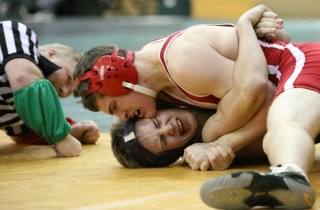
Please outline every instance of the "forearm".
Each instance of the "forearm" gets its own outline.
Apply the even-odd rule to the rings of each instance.
[[[217,142],[223,145],[229,146],[231,148],[235,151],[237,151],[251,142],[260,137],[264,135],[266,131],[266,119],[268,107],[264,106],[249,122],[240,128],[237,129],[231,132],[226,133],[216,138],[216,136],[210,136],[210,141],[203,141],[206,142]],[[208,136],[215,132],[217,128],[212,128],[204,127],[203,131],[202,132],[203,135],[208,135]]]
[[[218,138],[222,135],[235,130],[241,127],[247,123],[263,105],[268,93],[268,85],[267,64],[262,50],[258,42],[257,38],[250,21],[247,18],[243,17],[239,19],[237,31],[239,39],[239,43],[238,56],[235,62],[232,83],[233,85],[231,90],[226,94],[223,97],[219,103],[216,114],[209,118],[204,127],[207,132],[203,132],[203,139],[205,142],[209,142]]]
[[[262,120],[260,120],[253,118],[252,122],[253,121],[258,121],[255,123],[251,123],[251,120],[248,124],[241,128],[235,131],[222,136],[218,139],[217,138],[216,142],[229,147],[235,152],[239,151],[240,150],[244,147],[256,140],[262,138],[263,136],[266,132],[266,122]]]
[[[235,63],[233,78],[233,86],[231,91],[235,91],[234,95],[235,97],[231,106],[234,112],[235,118],[234,120],[238,120],[245,123],[252,118],[252,117],[262,106],[268,94],[268,82],[267,65],[266,60],[260,45],[258,42],[255,32],[252,25],[253,23],[244,15],[239,20],[237,24],[237,32],[239,40],[239,50],[237,59]]]
[[[270,104],[272,103],[273,97],[276,90],[276,88],[270,81],[268,84],[268,94],[265,102],[252,119],[246,124],[242,127],[232,132],[226,134],[217,139],[217,142],[224,145],[231,147],[235,152],[238,151],[253,141],[254,141],[263,137],[266,132],[266,124],[267,116]]]

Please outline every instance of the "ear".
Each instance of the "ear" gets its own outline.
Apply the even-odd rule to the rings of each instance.
[[[50,58],[53,57],[58,56],[58,54],[56,50],[54,49],[49,49],[47,52]]]

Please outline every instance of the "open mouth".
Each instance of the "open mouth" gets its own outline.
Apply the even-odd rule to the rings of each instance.
[[[178,127],[178,131],[180,135],[183,135],[184,133],[184,127],[182,123],[179,119],[176,119],[176,120]]]
[[[141,113],[141,111],[140,110],[136,110],[134,114],[136,115],[134,116],[138,116],[138,118]]]

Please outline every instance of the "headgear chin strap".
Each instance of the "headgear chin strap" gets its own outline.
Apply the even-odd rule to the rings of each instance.
[[[162,152],[155,154],[151,152],[144,147],[140,143],[136,138],[135,134],[134,133],[134,129],[135,123],[138,118],[131,118],[126,122],[125,122],[123,134],[124,139],[126,147],[130,152],[131,156],[143,167],[164,167],[169,165],[177,161],[183,154],[184,148],[189,145],[184,146],[179,148],[167,151]]]
[[[155,98],[158,93],[153,90],[137,85],[138,77],[138,73],[133,63],[133,52],[128,50],[126,58],[118,56],[119,49],[115,49],[115,51],[110,55],[103,56],[98,59],[94,64],[92,68],[81,76],[77,78],[78,83],[85,80],[89,79],[89,87],[87,92],[85,96],[95,92],[105,95],[115,96],[129,93],[132,90]]]

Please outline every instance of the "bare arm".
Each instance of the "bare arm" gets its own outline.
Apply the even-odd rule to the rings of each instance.
[[[8,79],[13,90],[16,91],[20,89],[28,86],[32,83],[38,80],[44,78],[39,68],[35,64],[30,61],[26,59],[20,58],[16,58],[18,59],[13,59],[8,62],[5,67],[5,71],[8,77]],[[65,157],[71,157],[79,155],[81,151],[81,145],[79,141],[69,134],[62,141],[58,142],[52,147],[58,156]],[[33,129],[31,124],[29,128]]]
[[[239,41],[239,52],[235,64],[233,76],[233,84],[232,88],[222,99],[219,103],[216,114],[209,118],[204,127],[202,135],[204,142],[210,142],[215,140],[224,134],[231,132],[247,123],[263,105],[268,93],[267,84],[268,86],[267,66],[265,58],[261,48],[259,44],[253,27],[259,20],[264,11],[266,11],[265,7],[256,7],[243,15],[240,18],[237,25],[237,29]]]
[[[249,122],[242,127],[232,132],[223,135],[215,141],[221,144],[229,147],[236,152],[238,151],[248,144],[252,141],[264,135],[266,131],[266,121],[269,108],[272,102],[273,97],[276,90],[276,88],[270,81],[269,83],[269,90],[267,98],[264,104],[263,105],[253,117]]]
[[[230,166],[233,161],[235,157],[235,153],[239,151],[243,148],[257,139],[262,138],[266,131],[266,118],[269,107],[273,98],[274,93],[276,89],[275,86],[270,83],[269,88],[269,92],[267,100],[264,105],[257,113],[247,124],[233,132],[224,135],[217,139],[216,141],[208,143],[202,143],[194,144],[186,148],[184,152],[183,158],[190,166],[194,170],[207,170],[211,169],[218,170],[222,170],[226,169]]]
[[[5,71],[8,77],[8,79],[13,90],[14,91],[27,86],[39,79],[43,78],[42,72],[40,70],[35,64],[28,60],[23,58],[16,58],[18,59],[13,59],[7,63],[5,67]]]

